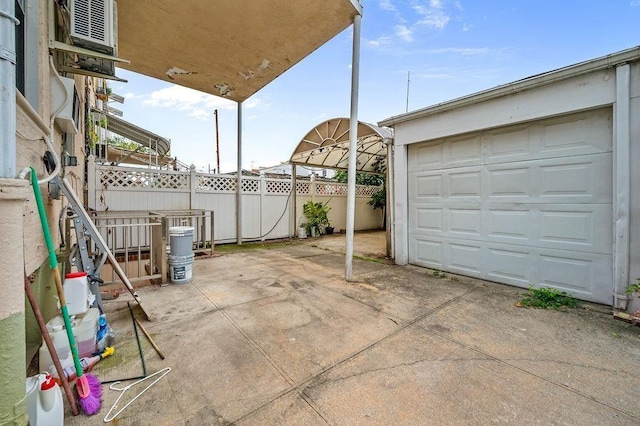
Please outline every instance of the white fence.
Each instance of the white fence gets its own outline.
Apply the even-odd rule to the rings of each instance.
[[[187,172],[145,169],[129,167],[96,165],[89,160],[88,171],[88,206],[97,211],[148,211],[207,210],[214,211],[215,243],[236,242],[236,193],[237,181],[235,176],[198,173],[194,170]],[[332,226],[338,230],[346,228],[346,184],[309,181],[296,181],[297,216],[294,227],[293,209],[292,180],[250,177],[242,177],[242,234],[243,240],[257,240],[282,238],[293,236],[298,225],[303,222],[302,205],[309,200],[326,203],[330,206],[329,218]],[[356,185],[355,230],[381,229],[383,219],[381,210],[374,210],[368,203],[372,195],[381,188]]]

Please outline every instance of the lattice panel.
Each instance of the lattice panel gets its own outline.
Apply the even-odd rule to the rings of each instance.
[[[321,195],[347,195],[347,186],[343,184],[328,184],[320,183],[316,185],[316,194]]]
[[[310,188],[310,183],[308,182],[296,182],[296,193],[302,195],[307,195],[311,193]]]
[[[228,192],[236,192],[237,185],[237,181],[235,178],[213,177],[215,176],[198,175],[198,189],[207,191]]]
[[[288,194],[291,190],[292,184],[290,181],[278,180],[266,180],[266,192],[273,194]]]
[[[356,196],[367,196],[369,197],[383,188],[382,186],[377,187],[375,186],[358,186],[357,184],[356,189]]]
[[[257,193],[260,192],[260,181],[256,179],[243,179],[242,182],[242,191],[245,192],[253,192]]]
[[[104,169],[100,171],[100,185],[104,188],[114,189],[117,188],[152,188],[175,189],[188,189],[188,175],[180,174],[153,173],[143,170],[138,171],[126,170]]]

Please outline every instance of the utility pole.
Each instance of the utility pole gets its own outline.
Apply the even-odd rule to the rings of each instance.
[[[406,111],[404,112],[408,112],[409,100],[410,79],[410,69],[408,72],[407,82],[406,101]]]
[[[220,174],[221,173],[220,168],[220,159],[219,142],[218,121],[218,111],[216,108],[214,111],[215,120],[216,140],[216,154],[217,164],[216,173]]]

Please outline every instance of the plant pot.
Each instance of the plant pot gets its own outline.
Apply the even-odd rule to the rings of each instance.
[[[298,228],[298,238],[305,239],[303,238],[307,238],[307,232],[305,227],[302,226]]]
[[[332,235],[334,232],[334,228],[329,226],[328,225],[325,229],[326,234],[328,235]]]
[[[320,233],[318,229],[319,228],[313,227],[311,229],[311,236],[314,237],[319,237],[320,235]]]

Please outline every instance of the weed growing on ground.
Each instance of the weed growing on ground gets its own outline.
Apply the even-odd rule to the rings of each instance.
[[[526,293],[522,299],[515,305],[521,307],[530,307],[542,309],[546,309],[550,308],[555,309],[559,309],[565,307],[573,308],[578,306],[578,301],[567,293],[566,292],[551,288],[529,288],[529,293]]]
[[[432,275],[437,278],[446,278],[447,276],[447,274],[443,272],[438,269],[434,269]]]

